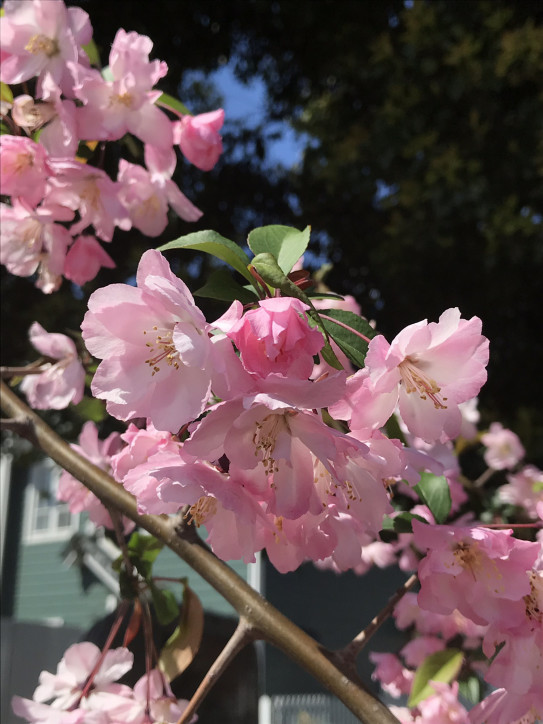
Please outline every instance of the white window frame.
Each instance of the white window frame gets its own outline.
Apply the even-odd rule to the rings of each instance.
[[[62,469],[49,459],[47,459],[35,464],[30,468],[28,483],[25,492],[23,527],[23,542],[29,545],[67,540],[79,529],[79,514],[71,514],[70,525],[60,527],[58,523],[60,514],[68,511],[68,505],[56,500],[56,494],[58,487],[58,483]],[[45,490],[53,502],[48,509],[48,524],[46,528],[40,529],[36,527],[37,514],[41,490]]]

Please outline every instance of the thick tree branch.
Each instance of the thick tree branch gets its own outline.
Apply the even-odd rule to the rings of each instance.
[[[201,545],[189,542],[179,537],[171,520],[165,516],[140,515],[134,498],[105,472],[81,456],[64,441],[2,381],[0,405],[5,414],[13,418],[27,419],[35,438],[35,444],[58,464],[79,480],[107,505],[113,506],[168,546],[222,595],[253,628],[256,638],[264,639],[281,650],[320,682],[335,695],[365,724],[398,724],[397,720],[382,703],[360,687],[345,673],[336,667],[315,641],[252,589],[241,577]]]

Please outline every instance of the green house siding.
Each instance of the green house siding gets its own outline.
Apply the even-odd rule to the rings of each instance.
[[[17,620],[38,622],[50,618],[61,618],[66,625],[86,628],[93,622],[105,614],[106,599],[110,592],[99,582],[91,579],[84,590],[82,571],[76,566],[69,567],[63,566],[61,553],[66,545],[66,541],[21,546],[15,594],[14,616]]]
[[[70,567],[63,565],[62,551],[66,545],[66,541],[25,545],[21,546],[15,593],[14,617],[18,620],[37,622],[52,618],[61,618],[66,625],[87,628],[106,613],[106,599],[111,593],[86,570],[74,565]],[[171,551],[167,549],[161,552],[155,564],[154,575],[175,578],[188,578],[189,584],[199,597],[205,610],[212,613],[234,616],[234,610],[211,586]],[[247,565],[240,561],[230,564],[242,577],[246,579]],[[164,587],[172,588],[181,601],[182,586],[164,581]]]

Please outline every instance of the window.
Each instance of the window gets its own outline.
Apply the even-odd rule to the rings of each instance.
[[[24,537],[26,543],[37,543],[69,539],[78,528],[79,516],[69,512],[68,504],[57,500],[56,495],[61,469],[50,460],[46,460],[32,466],[25,496]]]

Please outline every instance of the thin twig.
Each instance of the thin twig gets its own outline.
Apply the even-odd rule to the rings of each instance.
[[[36,439],[32,422],[29,418],[24,417],[20,417],[0,420],[0,428],[1,430],[13,432],[22,437],[30,441],[33,445],[37,445],[37,439]]]
[[[371,638],[392,613],[396,605],[407,592],[414,586],[418,579],[417,574],[412,574],[408,580],[395,592],[386,605],[364,630],[359,633],[349,644],[339,651],[335,652],[337,657],[344,660],[348,664],[354,663],[357,656],[366,645]]]
[[[200,705],[223,673],[240,650],[257,638],[255,630],[249,622],[242,616],[234,633],[208,671],[189,703],[187,707],[176,724],[186,724],[190,721]]]
[[[491,468],[487,468],[473,483],[473,487],[478,488],[482,487],[492,475],[497,471]]]
[[[19,366],[0,366],[0,376],[2,379],[16,377],[20,377],[35,374],[40,374],[50,368],[50,362],[45,362],[45,358],[41,358],[27,365],[21,367]]]

